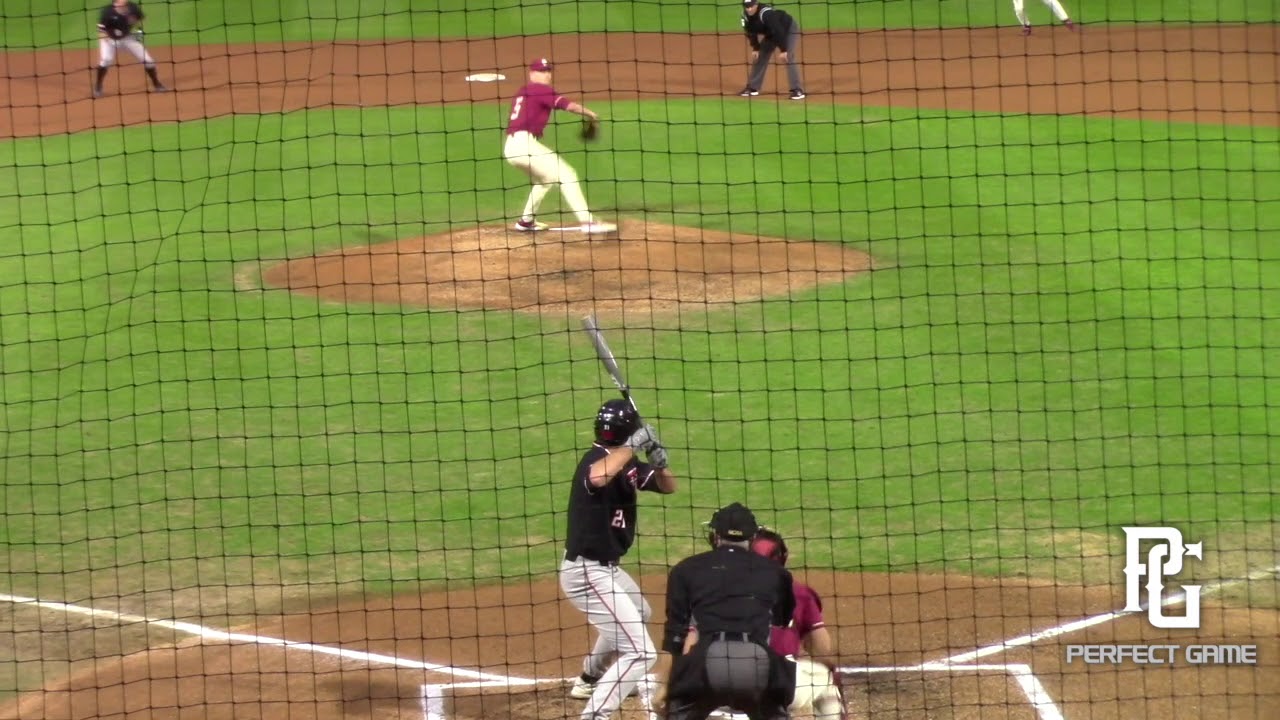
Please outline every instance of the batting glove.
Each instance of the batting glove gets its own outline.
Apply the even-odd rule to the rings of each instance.
[[[658,444],[658,439],[655,431],[651,425],[645,424],[628,438],[626,443],[634,452],[647,451]]]
[[[648,461],[651,466],[658,469],[664,469],[668,467],[668,457],[667,450],[661,445],[656,443],[648,450]]]

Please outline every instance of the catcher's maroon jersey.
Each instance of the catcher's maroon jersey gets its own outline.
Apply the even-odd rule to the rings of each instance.
[[[824,626],[821,602],[815,591],[806,585],[797,581],[793,583],[793,593],[795,597],[795,608],[791,624],[784,627],[772,627],[770,638],[770,646],[776,653],[786,656],[799,656],[803,638],[816,629]]]
[[[535,137],[541,138],[553,110],[567,108],[570,101],[563,96],[557,94],[550,85],[530,82],[518,91],[513,99],[506,134],[511,135],[519,131],[527,131]]]

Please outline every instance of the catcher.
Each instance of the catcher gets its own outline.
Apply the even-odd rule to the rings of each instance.
[[[777,653],[794,661],[796,665],[796,690],[789,710],[792,715],[812,713],[816,720],[841,720],[847,717],[846,704],[831,667],[834,651],[834,644],[824,622],[821,599],[813,589],[798,581],[793,581],[795,604],[792,622],[784,627],[772,627],[769,646]],[[788,557],[788,550],[783,538],[775,532],[761,527],[751,542],[751,550],[785,567]],[[801,655],[802,645],[806,653]]]
[[[113,0],[101,12],[97,27],[100,57],[96,70],[96,77],[93,89],[93,98],[100,98],[103,94],[103,83],[110,67],[115,62],[118,49],[122,47],[143,64],[156,92],[165,92],[168,88],[159,81],[154,58],[146,50],[142,42],[143,33],[139,26],[145,16],[137,3],[126,0]]]

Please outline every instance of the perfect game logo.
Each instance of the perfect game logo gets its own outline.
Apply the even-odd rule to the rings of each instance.
[[[1195,629],[1200,627],[1200,604],[1202,585],[1183,586],[1180,591],[1166,595],[1166,580],[1182,572],[1187,557],[1203,560],[1203,542],[1186,544],[1180,531],[1166,527],[1125,527],[1126,539],[1126,604],[1122,613],[1146,612],[1148,621],[1153,627],[1165,629]],[[1109,645],[1066,645],[1066,660],[1069,664],[1078,660],[1088,664],[1119,664],[1125,662],[1142,665],[1175,664],[1257,664],[1257,645],[1237,645],[1113,644]],[[1182,615],[1166,615],[1165,609],[1179,604],[1186,606]]]

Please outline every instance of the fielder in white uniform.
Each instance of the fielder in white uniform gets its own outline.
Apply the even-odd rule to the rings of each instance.
[[[1059,0],[1041,0],[1044,4],[1053,14],[1057,20],[1061,22],[1070,30],[1075,31],[1075,26]],[[1031,35],[1031,25],[1025,9],[1025,0],[1012,0],[1014,12],[1022,28],[1023,35]]]
[[[138,26],[146,17],[137,3],[126,0],[114,0],[101,11],[98,26],[99,59],[92,96],[96,98],[103,96],[103,83],[110,67],[115,63],[118,51],[124,49],[143,64],[156,92],[165,92],[168,88],[159,80],[154,59],[142,44],[142,31]]]
[[[634,542],[638,492],[645,491],[668,494],[676,491],[676,479],[667,466],[667,454],[650,425],[644,425],[628,401],[617,399],[604,402],[595,419],[595,443],[581,458],[572,481],[568,505],[566,553],[559,570],[560,585],[568,601],[584,614],[598,635],[595,644],[583,662],[581,675],[570,690],[570,696],[588,701],[581,712],[582,720],[607,720],[618,710],[626,697],[638,692],[646,709],[653,708],[652,687],[645,678],[658,659],[657,649],[645,625],[653,613],[634,579],[618,563]],[[646,452],[648,462],[640,462],[639,452]]]

